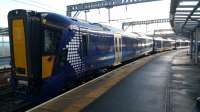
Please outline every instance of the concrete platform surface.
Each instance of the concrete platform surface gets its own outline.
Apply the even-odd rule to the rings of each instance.
[[[196,108],[196,100],[195,102],[196,97],[200,96],[200,66],[191,64],[190,57],[186,55],[187,51],[182,49],[181,51],[171,52],[165,55],[163,55],[153,60],[137,71],[132,73],[119,83],[82,110],[82,112],[199,112],[198,108]]]

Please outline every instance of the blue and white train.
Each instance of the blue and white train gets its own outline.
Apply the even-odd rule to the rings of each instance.
[[[93,71],[119,65],[124,62],[146,54],[159,51],[168,50],[175,48],[175,41],[169,39],[155,38],[156,39],[135,33],[126,33],[116,29],[99,24],[86,22],[52,13],[21,10],[14,10],[9,12],[8,16],[10,44],[12,63],[12,76],[11,81],[14,92],[20,94],[29,100],[34,102],[41,100],[46,100],[59,94],[63,88],[75,82],[79,81],[83,78],[88,77]]]

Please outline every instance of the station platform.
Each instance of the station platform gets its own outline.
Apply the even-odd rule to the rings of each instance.
[[[30,112],[56,112],[60,111],[69,112],[76,112],[80,111],[85,112],[199,112],[199,111],[196,105],[196,99],[200,94],[200,72],[199,65],[194,65],[187,54],[188,50],[179,50],[175,51],[171,51],[153,55],[138,60],[134,62],[121,67],[98,78],[80,86],[80,87],[74,89],[65,93],[46,102],[27,111]]]

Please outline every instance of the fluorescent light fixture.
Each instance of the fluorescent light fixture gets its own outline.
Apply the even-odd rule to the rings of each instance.
[[[198,1],[183,1],[178,4],[180,5],[195,5],[193,6],[197,5]]]
[[[187,18],[189,16],[185,15],[187,16],[183,16],[175,15],[175,17],[180,18]]]
[[[185,22],[185,18],[184,20],[182,19],[176,19],[176,22]]]
[[[191,18],[200,18],[200,14],[199,16],[191,16]]]
[[[180,10],[184,10],[182,11],[187,10],[191,10],[192,12],[193,8],[180,8],[178,7],[177,6],[176,11]]]
[[[175,21],[185,21],[187,19],[175,18]]]
[[[196,14],[200,15],[200,12],[195,12],[192,14]]]
[[[178,12],[177,10],[176,14],[190,14],[190,12]]]
[[[187,17],[188,16],[183,17],[177,16],[175,16],[175,19],[181,19],[185,20]]]

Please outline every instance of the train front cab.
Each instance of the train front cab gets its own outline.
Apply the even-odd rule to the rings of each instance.
[[[9,32],[12,63],[12,73],[11,84],[15,93],[20,96],[26,98],[39,95],[40,93],[41,86],[42,82],[43,79],[47,78],[52,74],[53,70],[53,66],[55,59],[55,54],[57,38],[57,34],[55,29],[47,27],[48,26],[43,26],[42,27],[40,14],[35,12],[28,12],[24,10],[16,10],[9,12],[8,16],[9,28]]]

